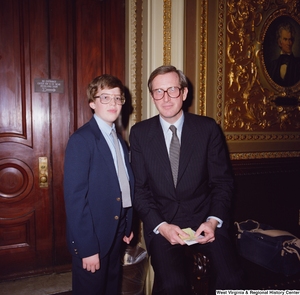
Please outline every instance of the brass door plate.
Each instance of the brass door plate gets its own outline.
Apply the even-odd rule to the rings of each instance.
[[[39,186],[42,187],[48,187],[48,168],[47,157],[39,157]]]

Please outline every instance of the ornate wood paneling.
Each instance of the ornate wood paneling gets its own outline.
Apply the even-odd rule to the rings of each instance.
[[[300,85],[296,84],[294,87],[286,88],[274,83],[268,74],[266,69],[263,48],[267,46],[266,32],[273,20],[282,15],[286,15],[300,22],[297,1],[269,1],[267,2],[227,1],[226,22],[226,70],[224,73],[226,78],[225,85],[225,94],[224,127],[226,131],[267,131],[271,132],[278,131],[298,131],[300,127],[299,122],[300,118],[298,104],[294,105],[289,105],[287,96],[294,95],[298,98]],[[274,102],[274,98],[279,95],[286,97],[286,104],[278,105]],[[277,44],[275,43],[274,51],[277,51]]]
[[[0,109],[2,110],[0,118],[0,142],[19,142],[27,145],[32,146],[31,115],[30,117],[31,103],[29,96],[30,88],[28,87],[30,84],[29,74],[26,70],[28,66],[30,58],[29,53],[29,24],[28,13],[24,13],[28,10],[28,1],[2,1],[0,13],[0,34],[1,38],[0,47],[0,79],[2,82],[0,89]],[[16,47],[19,50],[11,50]]]
[[[46,2],[33,0],[29,1],[22,1],[18,0],[8,1],[0,0],[0,15],[1,23],[0,40],[1,70],[0,89],[1,117],[0,192],[0,238],[1,242],[0,255],[1,265],[0,278],[8,277],[17,271],[21,273],[31,271],[38,266],[45,267],[52,263],[52,243],[51,202],[51,189],[41,189],[39,185],[38,160],[40,156],[50,157],[49,94],[34,92],[34,78],[42,78],[49,77],[48,51],[47,10]]]
[[[299,22],[299,3],[293,0],[285,1],[272,1],[262,2],[219,0],[218,7],[218,44],[220,48],[218,52],[218,87],[217,120],[223,126],[233,159],[237,159],[293,157],[299,157],[300,136],[299,129],[299,105],[289,105],[289,95],[299,97],[299,82],[292,87],[285,88],[275,84],[268,76],[265,65],[264,49],[267,45],[266,33],[273,20],[280,15],[286,15]],[[279,105],[273,100],[276,96],[286,97],[286,103]]]
[[[4,159],[0,159],[0,177],[1,181],[0,188],[0,195],[3,199],[1,200],[4,202],[14,202],[19,201],[26,197],[29,194],[33,187],[33,181],[34,179],[32,170],[27,164],[20,160],[12,158],[8,158]]]
[[[26,256],[29,249],[29,252],[34,252],[36,244],[35,237],[35,228],[34,230],[35,222],[34,217],[34,212],[29,212],[24,215],[17,216],[12,220],[9,218],[2,218],[1,222],[0,233],[1,237],[0,244],[0,251],[3,253],[7,252],[6,257],[10,257],[9,252],[14,251],[21,252],[25,252]],[[2,260],[7,260],[4,256]]]

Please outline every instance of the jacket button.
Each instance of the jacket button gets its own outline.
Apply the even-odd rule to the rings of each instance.
[[[121,201],[121,198],[119,198],[115,199],[119,202]]]
[[[119,216],[115,216],[114,219],[117,220],[119,219]]]

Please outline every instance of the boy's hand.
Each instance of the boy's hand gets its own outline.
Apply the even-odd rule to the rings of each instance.
[[[93,273],[100,269],[100,262],[99,255],[97,252],[97,254],[87,257],[86,257],[82,259],[82,263],[83,269],[87,269],[85,270],[90,271]]]

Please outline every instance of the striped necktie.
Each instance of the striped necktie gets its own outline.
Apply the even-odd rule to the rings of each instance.
[[[180,149],[180,143],[177,134],[177,128],[173,125],[172,125],[169,127],[173,134],[172,133],[172,137],[169,150],[169,155],[170,161],[173,177],[175,188],[177,184],[178,172],[179,163]]]

